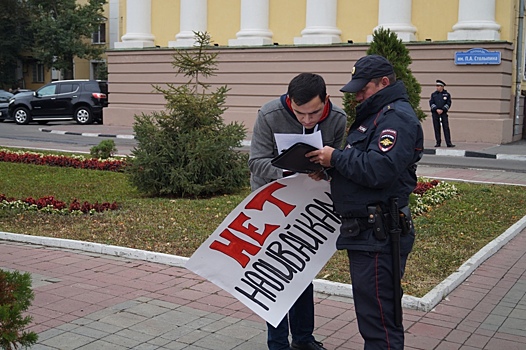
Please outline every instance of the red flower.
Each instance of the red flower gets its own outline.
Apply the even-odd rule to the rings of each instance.
[[[126,162],[122,160],[116,160],[100,161],[97,159],[88,159],[80,160],[76,158],[59,155],[42,155],[34,153],[26,153],[20,154],[12,152],[0,151],[0,161],[7,162],[21,163],[39,165],[44,165],[64,167],[69,167],[87,169],[112,171],[117,172],[122,172],[126,166]]]
[[[68,205],[64,202],[56,199],[52,196],[47,196],[39,198],[38,200],[30,197],[20,200],[29,205],[36,205],[38,209],[41,209],[50,206],[54,209],[59,210],[67,208],[69,212],[76,211],[81,211],[84,213],[88,213],[93,209],[97,212],[102,212],[108,210],[117,210],[118,206],[116,202],[111,203],[107,202],[90,204],[90,203],[86,201],[81,204],[76,198]],[[13,198],[7,198],[4,194],[0,194],[0,202],[6,200],[4,201],[12,202],[17,201]]]
[[[422,195],[428,190],[434,187],[439,184],[439,181],[437,180],[430,180],[432,181],[424,182],[417,182],[417,184],[413,192],[414,193],[418,195]]]

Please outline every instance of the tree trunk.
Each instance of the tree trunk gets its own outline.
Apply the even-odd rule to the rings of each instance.
[[[74,79],[73,62],[73,58],[72,56],[67,58],[67,63],[68,65],[63,71],[64,76],[63,77],[64,80],[69,80]]]

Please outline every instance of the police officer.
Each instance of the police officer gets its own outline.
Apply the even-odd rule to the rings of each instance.
[[[432,118],[436,142],[435,147],[441,147],[441,123],[444,130],[444,136],[447,147],[456,147],[451,141],[451,138],[448,117],[448,111],[451,106],[451,95],[443,88],[447,85],[441,80],[436,80],[436,91],[432,93],[429,103],[432,114]]]
[[[342,224],[337,242],[337,249],[346,249],[349,259],[354,301],[359,330],[364,340],[366,350],[387,349],[396,350],[404,348],[404,327],[395,317],[396,305],[401,306],[401,289],[395,289],[394,274],[403,275],[408,255],[412,248],[415,236],[408,206],[409,196],[417,184],[416,165],[423,153],[423,133],[421,125],[408,101],[407,91],[402,81],[397,81],[392,66],[388,60],[378,55],[370,55],[358,59],[352,71],[352,80],[340,91],[354,93],[359,104],[356,110],[356,120],[350,127],[343,151],[326,146],[321,150],[311,152],[306,155],[313,161],[332,168],[331,190],[335,211],[342,217]],[[402,215],[403,230],[399,243],[398,267],[393,264],[392,243],[391,229],[395,220],[390,221],[389,210],[395,198],[398,203],[397,214]]]

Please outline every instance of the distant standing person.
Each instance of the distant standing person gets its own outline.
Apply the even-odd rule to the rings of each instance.
[[[451,139],[448,116],[448,112],[451,106],[451,95],[443,88],[447,85],[441,80],[436,80],[436,91],[432,93],[429,103],[431,110],[436,143],[435,147],[441,147],[441,124],[444,131],[444,137],[447,147],[456,147],[451,141]]]
[[[298,134],[311,134],[317,131],[321,132],[323,145],[339,148],[345,136],[346,120],[345,112],[340,108],[332,104],[326,91],[326,85],[324,80],[321,76],[311,73],[302,73],[290,80],[287,93],[267,103],[260,108],[254,127],[250,150],[249,167],[251,174],[251,189],[255,190],[266,184],[291,174],[272,165],[271,160],[279,154],[275,138],[275,133]],[[267,346],[269,350],[324,350],[323,344],[315,340],[313,335],[314,327],[314,302],[313,287],[312,282],[299,297],[277,327],[268,324]],[[289,345],[289,331],[292,337],[292,341]],[[321,173],[313,173],[313,177],[317,174],[321,177]]]

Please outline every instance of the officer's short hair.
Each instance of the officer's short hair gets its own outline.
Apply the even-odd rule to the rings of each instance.
[[[324,103],[327,95],[326,90],[326,85],[324,79],[320,75],[312,73],[301,73],[292,79],[289,84],[287,93],[289,98],[296,104],[300,106],[310,101],[318,95],[320,99]]]
[[[389,81],[390,84],[394,84],[396,81],[396,74],[394,73],[387,75],[387,77]],[[378,77],[380,78],[374,78],[370,81],[372,82],[376,85],[379,84],[382,78],[383,77]]]

